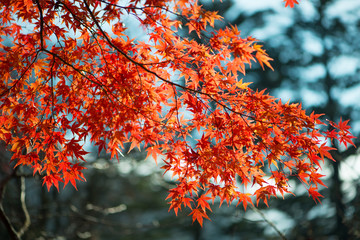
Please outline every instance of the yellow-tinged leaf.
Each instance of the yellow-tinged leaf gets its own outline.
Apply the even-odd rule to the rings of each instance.
[[[11,151],[16,152],[18,149],[20,142],[19,141],[15,142],[12,146]]]
[[[243,79],[242,79],[236,83],[236,86],[241,89],[247,89],[248,88],[248,84],[249,85],[253,82],[249,82],[243,83]]]

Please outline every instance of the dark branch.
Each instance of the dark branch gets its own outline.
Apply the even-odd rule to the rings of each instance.
[[[5,191],[6,186],[9,181],[14,177],[15,177],[16,169],[15,169],[10,173],[12,174],[7,175],[5,178],[0,181],[0,218],[3,223],[9,234],[10,239],[15,240],[20,240],[19,234],[18,233],[15,229],[13,225],[11,223],[4,210],[3,205],[2,203]]]

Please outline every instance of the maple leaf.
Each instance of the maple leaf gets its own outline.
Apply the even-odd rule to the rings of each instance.
[[[200,207],[205,213],[206,209],[209,209],[211,212],[211,209],[209,203],[207,201],[211,199],[210,197],[206,197],[205,195],[202,195],[197,199],[198,205],[197,207]]]
[[[48,192],[53,185],[57,188],[58,192],[59,190],[59,181],[62,182],[63,182],[63,181],[58,174],[54,173],[48,175],[43,177],[43,186],[45,183],[48,190]]]
[[[246,211],[247,207],[247,204],[250,203],[251,203],[252,206],[254,206],[254,205],[250,196],[252,194],[246,193],[240,193],[239,195],[239,199],[237,204],[238,206],[241,202],[243,206],[245,211]]]
[[[313,172],[315,173],[312,173],[309,175],[310,181],[315,183],[316,187],[318,183],[324,186],[325,188],[326,186],[319,178],[326,176],[318,173]]]
[[[148,148],[147,149],[147,153],[146,160],[149,156],[153,156],[152,157],[157,165],[157,160],[158,156],[162,154],[161,149],[160,151],[160,146],[152,146]]]
[[[264,64],[270,68],[270,69],[274,71],[273,67],[270,65],[269,61],[272,61],[273,59],[269,57],[268,56],[265,50],[262,49],[262,45],[254,44],[254,49],[257,50],[256,54],[255,56],[264,71]]]
[[[333,160],[331,161],[335,161],[330,152],[328,151],[335,150],[337,149],[332,147],[326,146],[326,143],[323,143],[319,148],[318,150],[320,155],[323,160],[324,157],[328,157],[326,158]]]
[[[207,215],[204,210],[197,208],[193,210],[189,215],[192,215],[193,223],[196,219],[202,228],[203,224],[203,218],[207,218],[206,219],[210,220],[210,219]]]
[[[330,139],[336,139],[338,135],[338,132],[334,129],[330,131],[326,131],[323,133],[327,135],[325,136]]]
[[[247,89],[248,88],[248,84],[249,86],[252,82],[243,83],[243,79],[239,79],[241,80],[237,82],[236,85],[238,88],[243,89]]]
[[[33,3],[32,0],[23,0],[23,2],[25,6],[27,11],[29,12],[32,7],[33,7]]]
[[[349,120],[342,121],[342,118],[340,118],[340,120],[338,124],[335,123],[331,121],[329,121],[329,124],[335,128],[338,129],[338,133],[334,128],[331,132],[327,131],[325,133],[327,136],[328,137],[332,139],[336,139],[341,143],[345,145],[346,148],[348,143],[356,147],[353,142],[352,139],[356,138],[349,132],[350,126],[348,125],[349,121]]]
[[[194,200],[190,198],[186,198],[186,197],[182,199],[182,203],[183,203],[185,207],[190,207],[188,208],[192,209],[192,205],[191,204],[193,201]]]
[[[289,7],[292,8],[294,7],[294,4],[299,4],[298,1],[299,0],[284,0],[285,4],[285,7],[291,6]]]
[[[321,197],[325,197],[319,193],[317,188],[312,186],[308,189],[309,195],[309,197],[310,195],[317,204],[317,202],[321,203],[320,199],[318,198]]]

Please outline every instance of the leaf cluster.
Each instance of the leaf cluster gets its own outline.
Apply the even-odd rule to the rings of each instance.
[[[195,1],[131,0],[126,2],[109,0],[75,0],[69,1],[21,0],[1,3],[0,34],[2,41],[11,39],[11,46],[1,43],[0,60],[1,87],[0,98],[0,140],[4,141],[13,153],[12,159],[17,165],[27,165],[43,176],[43,182],[48,188],[52,186],[59,187],[59,182],[70,183],[76,188],[76,180],[84,180],[81,162],[85,160],[84,142],[90,140],[100,151],[105,150],[110,153],[112,158],[120,158],[125,142],[130,144],[130,151],[134,148],[145,148],[155,160],[162,155],[164,172],[170,172],[177,181],[176,187],[170,190],[168,197],[171,209],[176,213],[183,207],[191,208],[191,216],[201,224],[211,208],[207,201],[220,198],[220,206],[224,201],[229,204],[234,201],[246,207],[253,202],[250,194],[239,189],[250,185],[256,189],[254,196],[256,204],[262,201],[267,204],[270,197],[290,193],[288,179],[293,176],[298,177],[304,184],[315,201],[319,201],[318,184],[323,185],[319,171],[321,162],[326,158],[331,158],[326,141],[336,139],[345,144],[352,143],[347,120],[337,124],[330,122],[335,130],[324,132],[318,126],[324,124],[316,114],[307,115],[300,104],[284,103],[262,91],[253,90],[241,78],[253,62],[271,68],[271,59],[253,37],[242,38],[236,25],[215,31],[214,22],[222,19],[217,13],[206,11]],[[127,29],[122,20],[128,16],[134,16],[141,28],[146,32],[148,40],[144,41],[129,38]],[[185,20],[188,30],[205,39],[202,44],[181,36],[177,33]],[[202,136],[192,144],[194,131]],[[26,31],[25,24],[33,24],[33,30]],[[298,1],[286,1],[286,5],[293,6]]]

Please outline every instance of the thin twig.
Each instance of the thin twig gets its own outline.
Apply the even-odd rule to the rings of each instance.
[[[266,217],[264,213],[255,207],[251,205],[250,204],[251,209],[260,215],[264,220],[266,222],[276,231],[283,240],[287,240],[287,239],[284,234],[285,233],[283,233],[277,228],[275,224]]]

